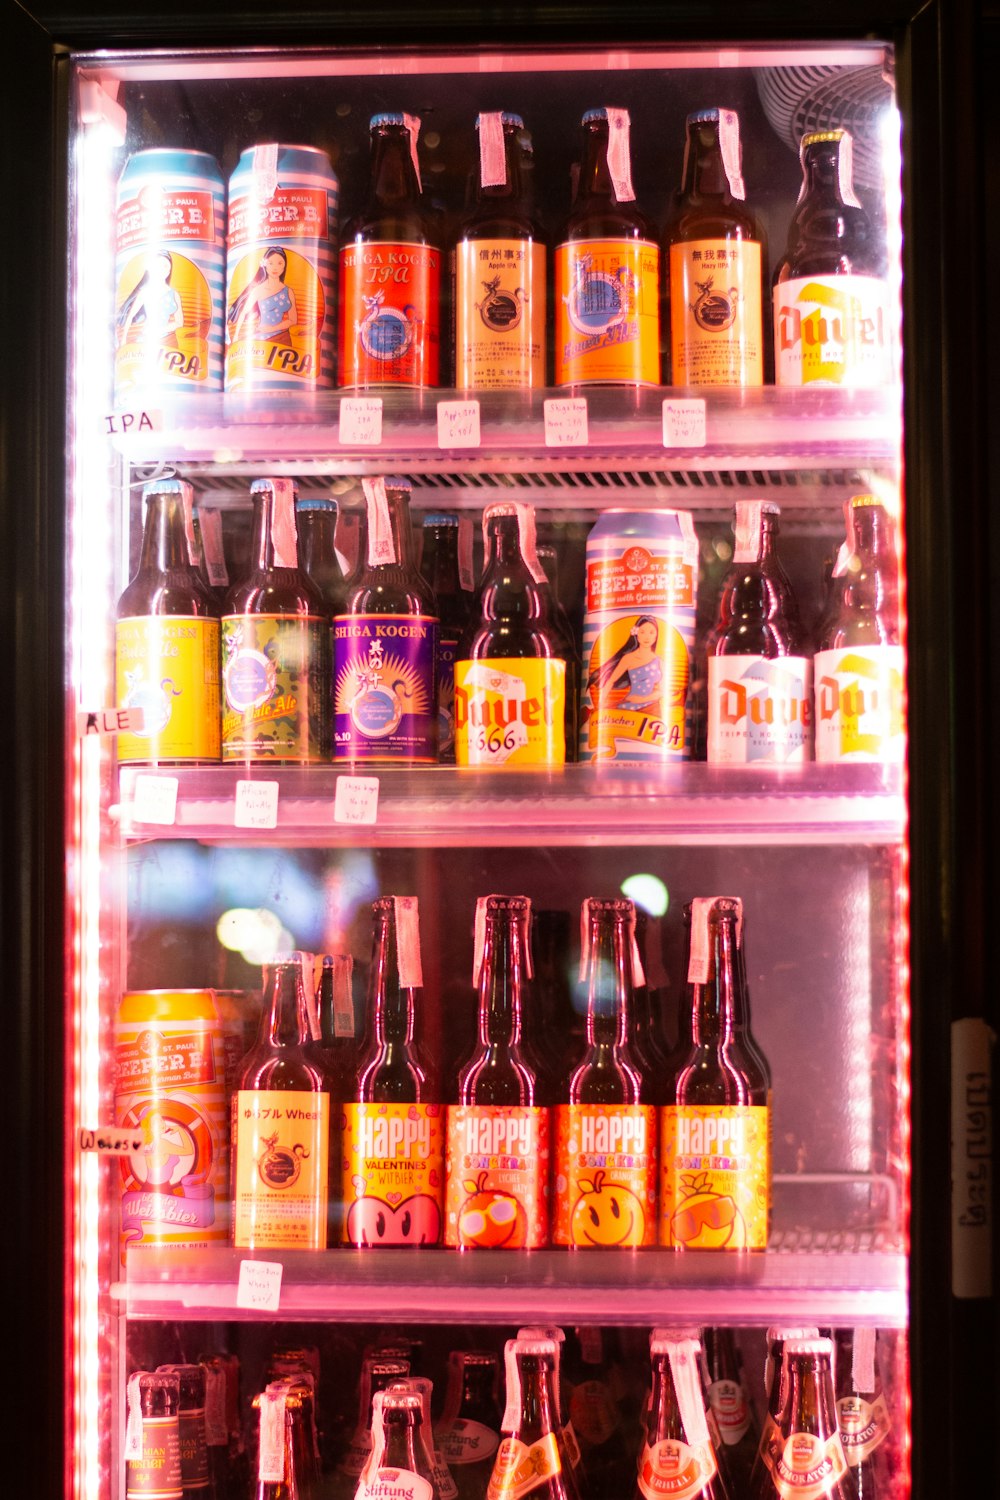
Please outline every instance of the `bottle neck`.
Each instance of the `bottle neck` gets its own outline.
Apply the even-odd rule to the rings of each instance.
[[[587,1042],[591,1047],[608,1048],[623,1047],[630,1037],[632,1025],[631,936],[625,916],[598,912],[589,918],[588,1003],[586,1025]]]
[[[376,1045],[383,1048],[395,1045],[407,1047],[413,1040],[413,991],[400,987],[399,980],[396,922],[390,911],[379,915],[374,942],[370,982],[370,1016],[371,1036]]]
[[[702,121],[688,125],[681,192],[684,199],[699,199],[709,197],[731,199],[731,190],[722,154],[718,122]]]
[[[522,552],[518,520],[516,515],[491,517],[487,527],[487,554],[484,566],[484,582],[489,578],[494,581],[500,576],[531,576]]]
[[[422,1474],[426,1466],[420,1453],[415,1415],[409,1411],[384,1411],[385,1449],[381,1467],[402,1469],[414,1473]]]
[[[505,123],[503,128],[506,182],[501,184],[483,184],[481,169],[477,181],[477,203],[482,204],[502,203],[506,205],[519,204],[525,195],[522,173],[522,154],[516,125]]]
[[[737,961],[735,916],[719,915],[710,923],[711,966],[707,983],[692,982],[691,989],[692,1038],[696,1046],[728,1044],[746,1029],[746,1000],[742,980],[742,967]]]
[[[667,1440],[684,1441],[685,1435],[675,1392],[668,1354],[655,1354],[652,1361],[652,1387],[650,1405],[647,1421],[647,1441],[650,1446]]]
[[[406,126],[383,126],[372,135],[372,156],[369,197],[372,204],[382,208],[419,207],[421,194],[411,155],[409,133]]]
[[[278,512],[278,502],[272,490],[256,492],[253,496],[253,515],[250,550],[251,571],[268,572],[278,568],[298,569],[298,551],[293,515],[291,525],[283,524]]]
[[[557,1429],[558,1414],[554,1391],[554,1371],[551,1359],[543,1355],[523,1355],[518,1357],[518,1367],[520,1390],[520,1412],[516,1436],[523,1442],[529,1445]]]
[[[179,495],[167,494],[153,494],[148,498],[141,548],[139,568],[143,572],[163,572],[193,568],[185,522],[183,501]]]
[[[519,1046],[522,1038],[522,987],[525,970],[524,919],[518,912],[487,913],[486,931],[479,985],[479,1038],[484,1047],[505,1046],[511,1048]]]
[[[296,518],[301,565],[306,573],[335,571],[339,574],[340,568],[335,545],[336,515],[334,511],[305,510],[297,512]]]
[[[299,963],[276,964],[271,971],[263,1011],[260,1039],[272,1047],[285,1047],[306,1045],[311,1039],[311,1034],[302,969]]]
[[[369,568],[387,566],[410,572],[415,572],[412,531],[408,495],[398,490],[387,490],[386,497],[389,524],[395,561],[388,564],[378,564],[371,561],[372,550],[377,534],[372,514],[368,514],[367,537],[367,564]]]
[[[779,1425],[785,1438],[795,1432],[811,1433],[825,1439],[837,1431],[837,1421],[829,1365],[821,1358],[802,1356],[792,1356],[789,1361],[787,1388],[783,1394],[782,1418]]]
[[[589,121],[584,127],[584,145],[577,190],[577,200],[597,198],[617,203],[611,174],[608,162],[609,128],[607,120]]]
[[[803,181],[800,201],[807,199],[833,206],[847,207],[844,201],[840,161],[840,143],[832,142],[814,145],[806,150],[803,166]]]
[[[436,595],[441,593],[454,594],[460,591],[458,552],[458,528],[452,525],[427,527],[424,531],[424,550],[421,565],[421,571]]]

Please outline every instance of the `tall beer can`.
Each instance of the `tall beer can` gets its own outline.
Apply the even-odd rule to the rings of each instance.
[[[204,152],[159,148],[135,153],[125,164],[118,184],[116,226],[115,399],[120,405],[134,398],[168,400],[222,389],[222,317],[225,252],[225,185],[216,161]]]
[[[229,184],[225,386],[227,393],[296,393],[328,388],[333,384],[335,320],[335,268],[338,183],[327,154],[314,147],[264,144],[244,149]]]

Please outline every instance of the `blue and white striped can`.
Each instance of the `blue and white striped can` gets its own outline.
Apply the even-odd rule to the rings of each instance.
[[[225,386],[227,393],[305,393],[332,387],[334,375],[336,229],[339,185],[327,154],[313,147],[266,144],[247,148],[241,156],[229,184]]]

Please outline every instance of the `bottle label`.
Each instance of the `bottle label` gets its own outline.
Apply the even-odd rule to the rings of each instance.
[[[227,616],[222,623],[223,692],[222,761],[319,761],[324,759],[329,727],[330,671],[329,625],[321,619],[275,615]]]
[[[845,1476],[848,1468],[839,1433],[835,1432],[826,1440],[812,1433],[793,1432],[782,1445],[780,1429],[772,1442],[772,1462],[770,1466],[774,1486],[781,1500],[817,1500],[830,1493]]]
[[[878,1394],[871,1403],[859,1395],[841,1398],[837,1403],[840,1436],[848,1464],[853,1467],[858,1466],[880,1446],[891,1430],[891,1421],[884,1395]]]
[[[755,386],[763,384],[763,323],[760,243],[751,240],[719,239],[691,241],[671,245],[669,253],[672,382],[676,385]]]
[[[492,1459],[498,1448],[500,1441],[500,1435],[484,1424],[461,1418],[455,1418],[447,1428],[439,1428],[436,1435],[440,1451],[446,1463],[450,1466],[484,1462]]]
[[[389,1245],[438,1245],[441,1236],[444,1186],[444,1108],[436,1104],[350,1103],[344,1106],[342,1194],[347,1209],[343,1241],[358,1247]]]
[[[659,248],[652,242],[624,239],[596,239],[564,243],[557,248],[555,262],[556,312],[555,385],[595,383],[659,384],[660,374],[659,341]]]
[[[425,244],[380,241],[356,242],[343,246],[340,253],[340,310],[339,377],[341,386],[364,388],[388,383],[431,388],[439,383],[441,251]]]
[[[828,275],[789,279],[776,285],[773,293],[775,380],[777,385],[828,385],[857,388],[892,387],[896,374],[889,295],[886,283],[877,277],[853,275]]]
[[[618,1428],[618,1410],[611,1391],[605,1382],[598,1380],[585,1380],[574,1386],[570,1394],[569,1407],[574,1430],[583,1442],[592,1447],[600,1446],[608,1442]]]
[[[662,1109],[661,1244],[678,1249],[756,1250],[766,1248],[769,1201],[769,1110],[767,1106],[673,1105]]]
[[[297,1248],[320,1249],[326,1248],[330,1106],[329,1094],[298,1090],[282,1091],[239,1090],[234,1096],[232,1118],[234,1161],[234,1243],[237,1248]]]
[[[455,764],[454,672],[459,640],[458,634],[442,626],[439,634],[437,655],[438,665],[438,759],[441,764]]]
[[[455,747],[457,765],[495,767],[534,765],[561,766],[565,761],[565,661],[546,658],[486,658],[475,661],[463,660],[455,662],[454,679]]]
[[[183,1493],[181,1473],[179,1426],[177,1415],[166,1417],[142,1417],[142,1458],[127,1462],[126,1497],[141,1497],[145,1500],[182,1500]]]
[[[401,760],[413,763],[435,763],[437,758],[436,671],[438,621],[426,615],[365,615],[338,616],[334,622],[334,745],[336,758],[363,760]]]
[[[434,1500],[434,1486],[417,1473],[403,1469],[380,1467],[365,1476],[358,1488],[355,1500]]]
[[[904,712],[904,663],[902,646],[868,646],[822,651],[814,657],[815,751],[818,762],[867,762],[902,763],[905,751]]]
[[[655,1106],[600,1105],[561,1105],[556,1108],[556,1166],[553,1244],[582,1247],[638,1247],[656,1245],[657,1139]]]
[[[812,759],[813,735],[812,662],[805,657],[786,656],[770,659],[758,656],[708,656],[708,762],[718,764],[800,764]]]
[[[456,261],[456,385],[461,390],[525,389],[545,386],[546,267],[544,246],[529,240],[471,239],[458,243]]]
[[[717,1473],[717,1461],[710,1441],[693,1446],[679,1441],[669,1439],[652,1445],[645,1444],[639,1461],[638,1478],[639,1489],[648,1500],[690,1500],[700,1494]]]
[[[219,760],[220,750],[219,626],[218,620],[175,616],[143,616],[116,621],[116,703],[122,708],[141,708],[145,714],[142,734],[121,733],[117,740],[118,763],[187,760]]]
[[[179,1443],[183,1491],[208,1489],[210,1484],[205,1429],[205,1408],[189,1408],[178,1411]]]
[[[550,1431],[530,1446],[513,1436],[505,1437],[499,1446],[492,1475],[487,1490],[487,1500],[516,1500],[545,1485],[560,1474],[561,1466],[556,1435]]]
[[[447,1118],[447,1182],[445,1244],[452,1248],[536,1249],[548,1245],[549,1112],[546,1108],[511,1106],[449,1106]]]
[[[742,1440],[750,1428],[750,1409],[745,1391],[739,1382],[726,1379],[721,1379],[709,1384],[708,1391],[710,1407],[715,1416],[720,1438],[727,1446],[734,1446]]]

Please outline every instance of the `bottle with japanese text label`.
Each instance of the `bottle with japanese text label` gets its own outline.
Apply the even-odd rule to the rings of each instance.
[[[766,1418],[750,1496],[755,1500],[858,1500],[854,1480],[846,1459],[838,1427],[831,1366],[833,1345],[829,1339],[787,1339],[783,1342],[780,1405],[776,1416]]]
[[[559,1410],[554,1385],[556,1346],[551,1338],[521,1335],[505,1344],[506,1406],[502,1421],[503,1439],[500,1443],[486,1493],[487,1500],[521,1500],[530,1494],[541,1500],[579,1500],[579,1493],[559,1437]]]
[[[489,1480],[500,1439],[502,1413],[499,1404],[499,1362],[496,1353],[488,1350],[452,1351],[449,1357],[448,1382],[442,1416],[435,1430],[435,1442],[450,1469],[457,1487],[459,1500],[481,1500]]]
[[[833,599],[814,658],[816,761],[901,763],[905,752],[904,659],[900,633],[897,560],[892,526],[886,507],[873,495],[855,495],[847,505],[848,535],[834,568]]]
[[[474,612],[476,618],[459,647],[455,668],[455,736],[457,765],[478,767],[561,766],[565,763],[566,677],[565,651],[553,629],[542,587],[546,579],[536,553],[534,512],[530,506],[514,501],[487,506],[483,519],[485,563]]]
[[[359,212],[342,230],[340,257],[339,384],[345,388],[364,389],[388,386],[435,387],[439,382],[441,271],[442,254],[431,215],[424,205],[417,152],[420,119],[403,113],[378,113],[371,118],[371,170],[367,195]]]
[[[184,1500],[216,1500],[214,1480],[210,1470],[206,1437],[206,1373],[200,1364],[160,1365],[157,1373],[174,1375],[178,1382],[178,1423],[182,1485]]]
[[[703,1336],[704,1357],[708,1376],[708,1398],[720,1437],[718,1448],[719,1463],[731,1494],[740,1496],[746,1492],[759,1442],[759,1434],[743,1376],[742,1365],[732,1329],[724,1327],[705,1328]]]
[[[439,621],[437,658],[438,670],[438,759],[443,764],[455,764],[454,703],[454,670],[458,647],[469,626],[474,593],[472,561],[472,521],[449,512],[432,512],[423,517],[423,550],[421,558],[421,572],[430,587],[436,602]]]
[[[652,1387],[650,1402],[644,1420],[643,1447],[639,1456],[635,1500],[662,1500],[667,1494],[675,1500],[728,1500],[728,1493],[717,1464],[706,1413],[699,1369],[700,1347],[698,1339],[684,1336],[687,1330],[655,1329],[650,1340]]]
[[[587,898],[581,910],[581,974],[587,982],[588,999],[585,1053],[569,1079],[567,1101],[556,1108],[556,1168],[553,1243],[578,1248],[612,1247],[633,1248],[656,1244],[657,1143],[655,1106],[651,1101],[651,1088],[632,1053],[633,987],[639,977],[634,905],[630,900]]]
[[[660,378],[659,269],[660,253],[655,234],[644,214],[636,207],[631,175],[629,111],[618,108],[595,108],[582,116],[583,152],[574,201],[562,241],[555,251],[555,386],[602,384],[656,385]]]
[[[546,350],[546,254],[544,242],[527,202],[521,178],[523,119],[510,111],[478,114],[479,175],[476,206],[462,227],[455,253],[456,385],[461,391],[527,389],[545,386]]]
[[[284,478],[262,478],[251,484],[253,511],[249,573],[229,590],[222,620],[222,757],[224,762],[306,764],[330,759],[330,619],[318,589],[301,570],[296,526],[294,481]]]
[[[682,386],[760,386],[764,380],[763,251],[761,231],[746,205],[738,116],[734,110],[712,107],[688,115],[682,184],[666,234],[672,384]]]
[[[854,1478],[859,1500],[877,1500],[890,1494],[893,1482],[888,1439],[893,1427],[878,1368],[878,1338],[876,1329],[864,1327],[837,1331],[835,1338],[835,1358],[838,1425],[846,1458]]]
[[[126,1474],[125,1494],[128,1500],[184,1500],[181,1467],[179,1421],[179,1386],[177,1376],[171,1372],[136,1371],[129,1376],[126,1389],[126,1408],[127,1414],[125,1444]]]
[[[661,1168],[660,1243],[678,1249],[708,1249],[733,1252],[766,1248],[770,1205],[770,1083],[756,1044],[748,1045],[749,1024],[744,970],[737,955],[742,936],[742,903],[738,898],[708,897],[691,902],[687,1005],[690,1011],[692,1047],[688,1059],[668,1085],[667,1101],[661,1112]]]
[[[368,1463],[372,1448],[373,1409],[375,1397],[390,1386],[408,1378],[411,1364],[407,1358],[397,1357],[391,1358],[380,1352],[369,1352],[363,1357],[359,1391],[359,1402],[357,1420],[353,1435],[333,1477],[329,1487],[334,1500],[353,1500],[360,1478]]]
[[[707,759],[712,764],[802,764],[813,757],[812,663],[803,650],[794,595],[776,552],[779,507],[771,501],[737,501],[733,561],[722,585],[716,623],[707,647],[708,732]]]
[[[356,1490],[356,1500],[442,1500],[423,1436],[423,1400],[408,1381],[392,1384],[373,1398],[371,1453]]]
[[[336,543],[338,520],[338,506],[336,500],[318,498],[296,500],[296,519],[301,569],[317,588],[331,619],[342,612],[347,591],[347,581]]]
[[[422,986],[417,897],[384,896],[373,903],[374,939],[369,981],[367,1024],[355,1084],[345,1105],[342,1193],[346,1210],[344,1241],[357,1247],[437,1245],[441,1238],[444,1194],[444,1108],[417,1041],[418,992]]]
[[[549,1237],[549,1109],[541,1103],[539,1079],[522,1052],[522,996],[531,973],[527,931],[531,904],[527,897],[491,895],[477,901],[474,976],[478,993],[478,1044],[459,1074],[456,1100],[447,1113],[447,1183],[445,1244],[451,1247],[516,1249],[545,1247]]]
[[[334,619],[334,759],[416,765],[436,763],[438,743],[437,688],[438,608],[429,587],[415,566],[409,506],[412,487],[409,480],[396,476],[363,480],[367,510],[367,562],[348,594],[343,612]]]
[[[199,571],[195,546],[195,511],[192,486],[185,481],[167,478],[144,486],[145,517],[138,570],[117,602],[115,634],[116,701],[119,708],[143,710],[142,730],[117,735],[118,763],[158,763],[177,764],[218,761],[220,753],[219,704],[219,607]]]
[[[329,1081],[315,1045],[319,1029],[312,992],[312,976],[304,974],[304,956],[296,953],[265,966],[265,1000],[257,1042],[246,1057],[232,1107],[233,1211],[233,1245],[250,1249],[325,1249],[331,1160],[331,1102]]]
[[[803,180],[790,228],[785,253],[775,269],[773,288],[775,383],[789,386],[891,387],[896,378],[894,325],[885,270],[885,250],[853,189],[853,142],[848,130],[837,129],[804,135],[800,148]]]

